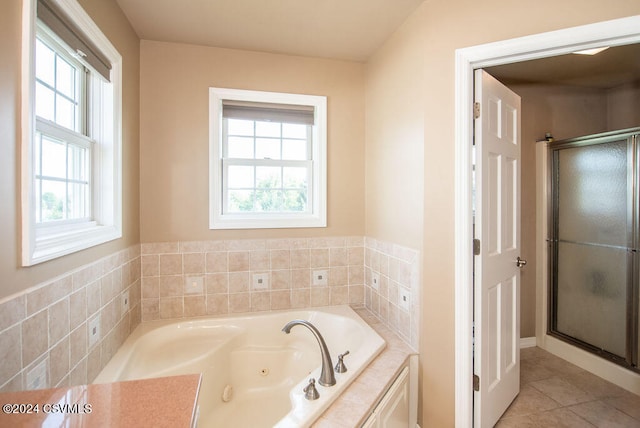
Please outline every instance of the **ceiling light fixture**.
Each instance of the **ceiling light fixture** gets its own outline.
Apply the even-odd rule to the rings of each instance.
[[[573,52],[574,54],[587,55],[595,55],[609,48],[609,46],[604,47],[596,48],[584,50]]]

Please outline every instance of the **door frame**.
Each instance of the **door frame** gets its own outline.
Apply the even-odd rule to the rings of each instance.
[[[473,73],[475,69],[566,54],[580,50],[606,46],[616,46],[640,43],[640,15],[548,32],[459,49],[455,53],[455,245],[455,424],[457,428],[473,427],[473,390],[472,386],[473,372],[472,340],[473,322],[473,235],[471,150],[473,143]]]

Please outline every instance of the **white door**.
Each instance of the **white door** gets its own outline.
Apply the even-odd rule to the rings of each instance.
[[[479,116],[475,120],[476,171],[475,222],[475,238],[480,241],[479,252],[474,261],[474,372],[477,389],[474,393],[474,427],[492,427],[500,417],[519,392],[520,360],[519,356],[520,298],[520,197],[520,97],[482,70],[475,70],[475,100],[479,105]]]

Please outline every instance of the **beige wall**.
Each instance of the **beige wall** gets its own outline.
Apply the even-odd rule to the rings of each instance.
[[[139,45],[137,37],[114,0],[81,0],[81,4],[123,56],[123,76],[124,80],[123,99],[123,162],[124,166],[123,181],[123,238],[85,251],[27,268],[20,267],[20,184],[19,180],[20,150],[21,23],[22,5],[21,0],[5,0],[0,7],[0,153],[0,198],[3,202],[0,211],[0,299],[24,290],[45,280],[62,274],[72,269],[139,242],[138,177],[138,119]]]
[[[367,63],[366,82],[366,122],[365,174],[366,236],[407,246],[421,253],[423,243],[424,187],[424,122],[423,117],[424,91],[424,32],[420,24],[423,15],[419,12],[413,15]],[[413,293],[417,313],[414,317],[418,324],[417,331],[421,330],[421,279],[418,273],[417,284]],[[370,294],[376,297],[376,293],[367,293],[367,307],[378,313],[377,307],[370,302]],[[425,341],[417,337],[413,345],[419,347]],[[418,260],[416,269],[417,273],[422,271],[422,261]],[[420,348],[420,365],[424,366],[422,348]],[[419,373],[420,383],[424,377]],[[425,392],[421,389],[420,393],[423,397]]]
[[[425,101],[424,86],[424,57],[418,53],[424,50],[424,33],[418,24],[421,14],[416,14],[367,62],[366,101],[366,148],[365,153],[366,235],[408,246],[415,249],[422,249],[422,230],[424,179],[424,133],[423,106]]]
[[[623,129],[640,126],[640,108],[638,100],[640,100],[640,82],[633,83],[610,89],[608,92],[608,121],[609,130]]]
[[[141,48],[141,242],[193,240],[363,235],[364,230],[364,66],[359,63],[318,59],[142,40]],[[328,227],[313,229],[276,229],[211,231],[208,226],[208,111],[208,87],[220,87],[320,95],[328,96]]]
[[[424,127],[424,186],[423,199],[424,203],[422,244],[423,252],[423,270],[421,344],[421,399],[422,409],[421,426],[453,427],[455,419],[454,383],[455,373],[455,330],[454,283],[455,271],[454,248],[454,134],[454,57],[456,49],[511,38],[632,15],[640,14],[640,4],[634,0],[621,0],[604,3],[598,0],[567,0],[560,3],[552,0],[525,3],[494,0],[479,2],[468,0],[431,0],[425,2],[386,45],[409,50],[406,55],[424,59],[422,79],[410,73],[390,74],[383,84],[391,91],[413,90],[424,94],[424,102],[415,108],[423,110],[423,118],[415,118],[405,127]],[[403,238],[405,227],[397,224],[389,230],[370,229],[374,239],[377,233],[385,233],[385,239],[392,242]],[[372,214],[367,209],[367,226],[372,218],[391,217],[393,211],[398,209],[392,204],[377,204],[376,208],[385,212]],[[424,42],[402,41],[403,35],[414,31]],[[368,125],[366,150],[377,145],[370,133],[372,126]],[[397,181],[392,185],[395,192],[406,192],[405,182]],[[367,109],[379,108],[384,101],[380,99],[367,103]],[[395,132],[395,123],[390,121],[381,126],[389,133]],[[376,67],[393,67],[383,59]],[[367,179],[374,180],[370,175],[371,170],[367,164]],[[401,173],[399,166],[388,175]],[[389,142],[385,146],[393,152],[394,146]]]

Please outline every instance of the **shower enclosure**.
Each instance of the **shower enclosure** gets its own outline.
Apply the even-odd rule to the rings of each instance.
[[[550,271],[551,278],[549,334],[597,354],[635,371],[640,371],[638,361],[640,352],[639,281],[639,193],[640,127],[556,142],[550,145],[551,168],[550,239]]]

